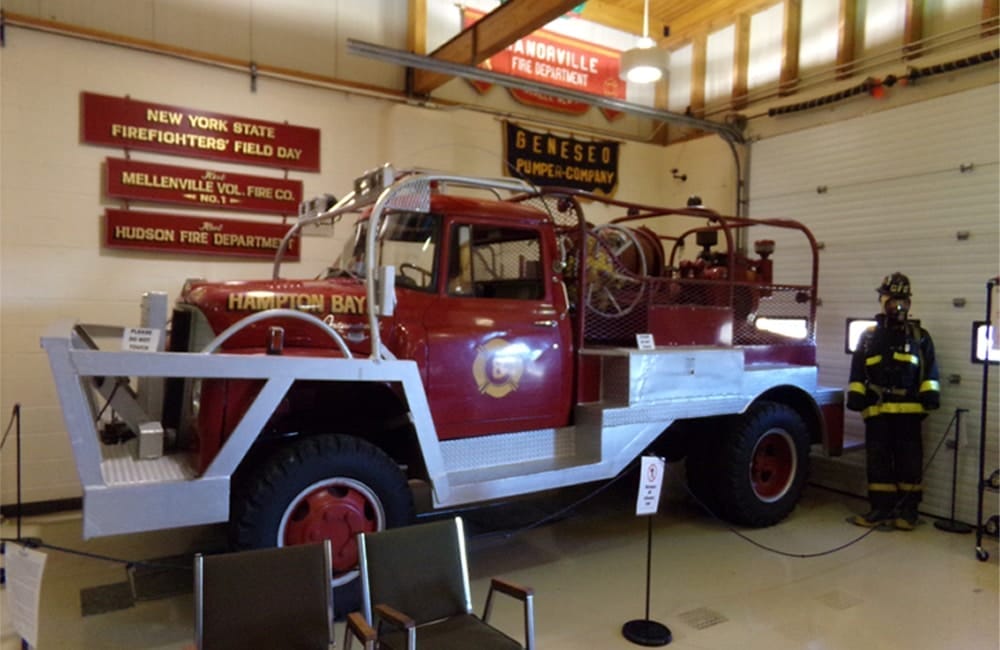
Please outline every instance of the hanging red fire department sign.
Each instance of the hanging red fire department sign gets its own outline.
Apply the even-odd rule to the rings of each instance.
[[[107,158],[107,196],[115,198],[177,204],[193,207],[269,213],[281,215],[296,215],[302,196],[302,180],[265,177],[112,158]]]
[[[204,254],[249,257],[273,257],[290,226],[276,224],[226,219],[216,219],[114,209],[106,209],[105,238],[105,247],[188,254]],[[284,258],[293,262],[300,258],[298,237],[290,241]]]
[[[254,119],[148,102],[84,92],[81,96],[82,112],[82,140],[86,143],[232,162],[306,171],[319,171],[319,129]]]
[[[499,73],[600,96],[621,99],[626,98],[626,85],[619,77],[621,52],[615,50],[546,30],[538,30],[517,41],[480,64],[482,68]],[[590,108],[589,104],[561,98],[523,89],[509,89],[511,96],[521,103],[564,113],[583,114]],[[464,8],[462,15],[463,28],[467,28],[484,16],[485,12]],[[471,85],[480,93],[486,93],[493,85],[485,82],[471,81]],[[600,109],[609,121],[621,116],[623,112],[607,109]]]

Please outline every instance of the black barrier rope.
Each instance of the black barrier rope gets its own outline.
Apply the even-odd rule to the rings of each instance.
[[[43,542],[41,538],[27,537],[25,538],[0,538],[0,542],[16,544],[31,549],[39,549],[56,551],[75,556],[122,565],[129,571],[137,568],[161,569],[191,571],[191,565],[181,565],[141,560],[129,560],[60,546]]]
[[[728,524],[694,494],[686,484],[682,482],[685,491],[701,509],[722,526],[741,539],[760,549],[780,556],[803,559],[820,557],[836,553],[856,544],[878,530],[878,527],[873,527],[851,540],[825,550],[805,553],[795,553],[767,545],[752,538]],[[640,461],[636,459],[631,463],[617,476],[588,494],[559,510],[525,526],[509,531],[502,531],[473,536],[484,538],[496,536],[507,539],[520,535],[574,510],[581,505],[598,495],[625,476]],[[924,474],[939,452],[958,416],[957,410],[923,468]],[[901,507],[905,496],[896,503],[895,508]],[[666,463],[667,473],[673,476],[670,465]]]
[[[131,571],[137,567],[157,569],[190,570],[190,566],[173,565],[155,562],[127,560],[59,546],[45,543],[39,538],[24,538],[21,534],[21,518],[22,505],[21,482],[22,468],[20,452],[21,444],[21,419],[20,415],[21,405],[17,402],[13,408],[9,422],[0,441],[0,451],[1,453],[12,430],[16,430],[17,450],[16,468],[17,486],[16,506],[17,532],[15,538],[0,537],[0,548],[4,544],[11,543],[34,549],[47,549],[72,555],[124,565],[127,571]],[[105,408],[109,405],[120,383],[116,383],[106,403]]]
[[[752,538],[727,523],[693,493],[687,485],[683,484],[684,490],[702,510],[737,537],[760,549],[780,556],[803,559],[820,557],[836,553],[856,544],[878,530],[878,526],[871,528],[854,538],[831,548],[816,552],[800,553],[788,551],[767,545]],[[501,531],[473,535],[474,538],[488,538],[496,536],[504,540],[510,539],[534,529],[574,511],[582,505],[605,491],[620,481],[641,461],[638,457],[630,463],[615,477],[568,505],[533,522],[510,531]],[[20,530],[17,538],[0,538],[1,543],[16,543],[32,548],[47,549],[96,560],[105,561],[124,565],[128,572],[137,567],[188,571],[190,567],[186,566],[144,561],[134,561],[62,547],[45,543],[39,538],[20,538]],[[939,452],[958,417],[958,409],[952,418],[923,468],[923,472],[927,471]],[[905,495],[896,504],[897,509],[902,503]],[[673,476],[668,463],[666,472]]]
[[[2,452],[8,437],[16,421],[19,422],[20,404],[16,403],[13,407],[11,417],[0,441],[0,452]]]

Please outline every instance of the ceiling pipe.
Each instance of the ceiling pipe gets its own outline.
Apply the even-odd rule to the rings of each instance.
[[[732,125],[708,121],[680,113],[652,108],[614,98],[604,97],[498,73],[472,66],[445,61],[354,39],[347,39],[347,49],[350,53],[408,67],[429,70],[467,79],[490,83],[506,87],[527,90],[598,107],[717,134],[729,143],[743,144],[745,140],[742,130]]]

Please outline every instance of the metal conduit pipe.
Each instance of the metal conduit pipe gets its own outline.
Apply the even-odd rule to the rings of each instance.
[[[527,90],[638,116],[706,131],[737,142],[743,142],[743,132],[729,124],[710,121],[679,113],[649,107],[613,98],[603,97],[498,73],[463,64],[455,63],[349,38],[347,42],[350,53],[409,67],[419,68],[458,77],[491,83],[505,87]]]

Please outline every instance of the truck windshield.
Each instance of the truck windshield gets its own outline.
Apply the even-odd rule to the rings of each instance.
[[[387,214],[382,224],[377,242],[379,258],[375,266],[390,265],[397,267],[397,286],[432,291],[436,288],[437,268],[437,247],[440,240],[440,215],[416,212],[392,212]],[[369,221],[365,219],[358,223],[353,234],[346,243],[335,268],[352,274],[360,278],[365,278],[365,251]]]

